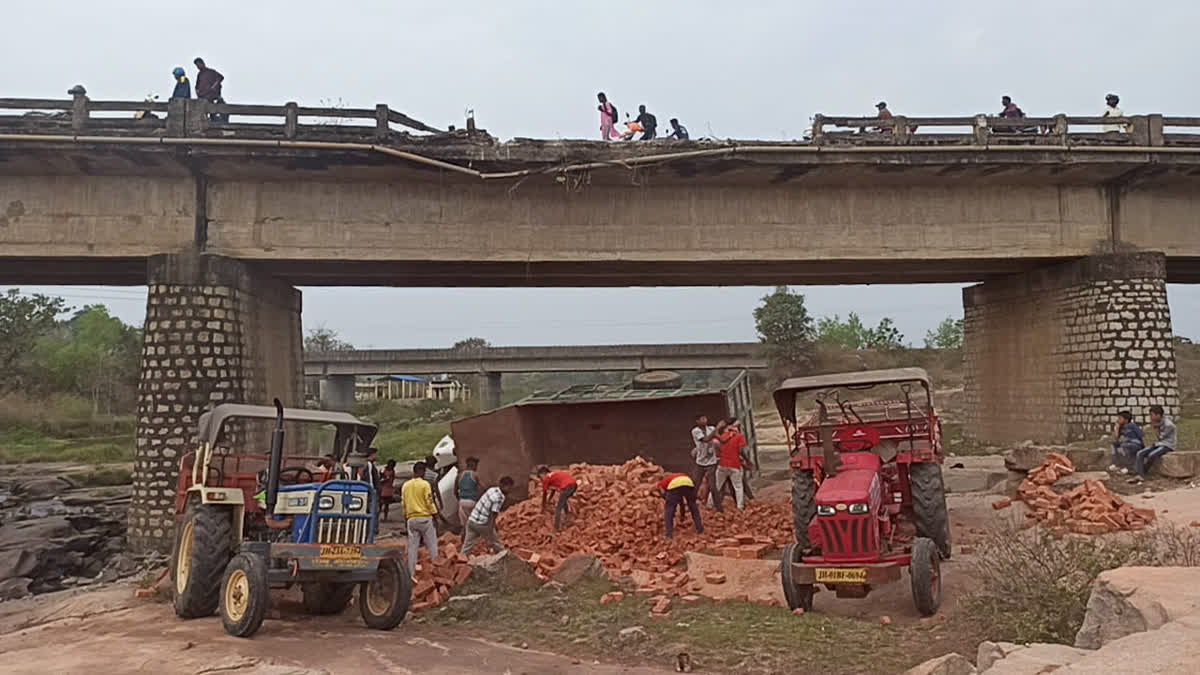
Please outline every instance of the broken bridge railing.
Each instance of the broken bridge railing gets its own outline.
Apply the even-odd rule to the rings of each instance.
[[[965,117],[914,117],[896,116],[886,119],[871,117],[839,117],[818,115],[813,118],[811,138],[814,145],[889,146],[896,145],[1047,146],[1067,147],[1085,145],[1143,147],[1200,147],[1200,117],[1180,117],[1155,114],[1114,117],[1079,117],[1060,114],[1050,117],[1003,118],[984,115]],[[1119,130],[1104,130],[1116,126]]]
[[[77,93],[72,100],[16,98],[0,98],[0,129],[40,133],[83,135],[89,134],[182,137],[189,136],[249,135],[291,139],[313,134],[367,136],[383,139],[397,131],[393,125],[427,133],[443,133],[448,130],[433,127],[380,104],[373,108],[307,107],[291,102],[281,105],[216,104],[202,99],[182,99],[134,101],[96,101]],[[473,120],[468,119],[468,129],[473,128]]]

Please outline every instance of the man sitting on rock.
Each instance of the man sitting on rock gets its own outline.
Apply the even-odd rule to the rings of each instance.
[[[1155,460],[1172,451],[1176,448],[1177,440],[1177,428],[1171,420],[1165,417],[1163,408],[1159,405],[1154,405],[1149,408],[1151,424],[1157,431],[1157,439],[1156,443],[1137,452],[1135,456],[1134,468],[1137,476],[1134,480],[1140,482],[1146,475],[1151,465]]]
[[[1144,438],[1142,430],[1133,420],[1132,412],[1125,410],[1118,412],[1114,433],[1112,465],[1107,470],[1124,474],[1128,474],[1138,452],[1144,448]]]

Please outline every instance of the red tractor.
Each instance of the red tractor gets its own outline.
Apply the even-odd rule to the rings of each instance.
[[[925,371],[916,367],[787,379],[773,394],[789,440],[795,543],[783,549],[782,584],[790,608],[810,611],[818,583],[840,597],[864,598],[873,587],[901,579],[901,568],[908,567],[917,612],[928,617],[937,611],[941,600],[941,562],[951,556],[950,530],[941,469],[943,459],[940,423],[934,409],[931,383]],[[816,411],[802,424],[797,423],[797,406],[813,401]],[[877,397],[881,390],[892,390],[885,398]]]

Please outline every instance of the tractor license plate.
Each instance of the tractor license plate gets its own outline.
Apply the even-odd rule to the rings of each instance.
[[[362,550],[360,546],[348,545],[322,545],[320,551],[320,558],[326,560],[357,560],[362,558]]]
[[[815,578],[816,582],[833,584],[844,583],[848,584],[853,583],[866,583],[867,579],[867,570],[864,568],[817,568],[815,571]]]

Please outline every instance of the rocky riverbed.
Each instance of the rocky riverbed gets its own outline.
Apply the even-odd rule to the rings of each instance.
[[[95,583],[109,582],[142,573],[161,564],[160,556],[134,556],[126,553],[125,530],[131,487],[125,484],[93,486],[89,483],[121,482],[128,471],[50,464],[44,465],[8,465],[0,479],[0,601]]]

